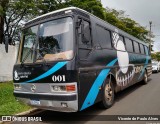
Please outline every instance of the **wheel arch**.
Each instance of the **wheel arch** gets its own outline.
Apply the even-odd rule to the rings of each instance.
[[[107,77],[105,78],[110,78],[111,75],[111,79],[114,87],[114,92],[117,92],[117,85],[116,78],[113,73],[109,73]]]

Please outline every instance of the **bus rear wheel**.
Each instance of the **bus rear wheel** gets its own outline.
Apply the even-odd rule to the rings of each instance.
[[[143,84],[147,84],[148,83],[148,79],[147,72],[146,70],[144,74],[143,81],[142,80]]]
[[[111,79],[107,78],[104,83],[103,90],[103,98],[101,102],[100,103],[100,107],[104,108],[105,109],[109,108],[113,105],[114,101],[114,94],[115,96],[114,92],[114,88],[111,78],[109,78]]]

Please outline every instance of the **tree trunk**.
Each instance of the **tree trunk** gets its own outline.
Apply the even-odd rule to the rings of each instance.
[[[6,8],[9,2],[9,0],[0,0],[1,7],[3,8],[3,14],[0,15],[0,43],[1,45],[4,41],[4,18],[6,15],[5,16],[6,10]]]
[[[3,36],[4,28],[4,19],[1,15],[0,17],[0,43],[1,45],[4,41],[3,42],[4,34]]]

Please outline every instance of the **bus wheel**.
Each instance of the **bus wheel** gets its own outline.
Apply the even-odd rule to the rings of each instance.
[[[100,104],[101,107],[106,109],[112,106],[114,102],[114,94],[115,96],[114,92],[114,88],[111,78],[107,78],[104,83],[105,83],[103,89],[103,98]]]
[[[145,70],[143,81],[142,80],[143,84],[147,84],[148,83],[148,79],[147,72]]]

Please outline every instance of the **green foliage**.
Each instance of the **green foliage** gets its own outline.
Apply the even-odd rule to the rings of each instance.
[[[153,60],[160,61],[160,52],[156,52],[158,53],[153,53],[152,52],[151,57]]]
[[[65,5],[69,6],[73,6],[78,7],[87,11],[95,15],[96,16],[97,16],[102,19],[104,19],[104,15],[105,17],[104,12],[104,8],[103,8],[101,3],[99,2],[101,1],[93,0],[71,0],[65,3],[67,4]]]
[[[37,4],[36,5],[35,0],[14,0],[10,1],[6,8],[6,10],[4,14],[4,19],[6,27],[4,33],[5,36],[6,34],[9,38],[9,43],[10,45],[14,45],[16,40],[17,42],[19,39],[18,40],[19,33],[19,29],[23,26],[22,22],[27,21],[32,18],[36,16],[37,16],[38,12],[39,14],[37,7],[40,4]],[[37,0],[38,3],[39,3],[38,1],[40,0]]]
[[[151,58],[154,60],[156,60],[156,54],[152,53],[151,54]]]
[[[149,32],[146,28],[141,26],[136,22],[127,16],[125,16],[125,12],[123,11],[118,11],[114,9],[111,9],[107,8],[105,12],[105,20],[111,24],[119,28],[132,35],[145,42],[149,42]]]
[[[36,3],[35,0],[9,0],[1,0],[3,1],[3,5],[5,5],[5,9],[2,7],[0,7],[0,14],[2,13],[2,9],[5,16],[6,29],[4,33],[5,34],[9,34],[9,35],[11,39],[11,43],[9,44],[12,44],[14,37],[18,33],[19,29],[22,25],[20,22],[22,21],[20,20],[27,21],[37,16],[56,10],[67,7],[75,6],[85,10],[106,21],[115,26],[144,41],[144,42],[148,42],[149,40],[148,35],[149,37],[149,33],[146,29],[146,28],[141,26],[133,20],[127,16],[126,16],[124,11],[118,11],[114,9],[104,8],[103,7],[100,1],[100,0],[51,0],[36,0]],[[9,4],[8,4],[4,1],[9,1]]]
[[[159,61],[160,61],[160,52],[157,52],[156,55],[156,60]]]
[[[70,6],[78,7],[87,11],[94,14],[95,15],[101,18],[102,19],[104,19],[104,8],[103,8],[101,3],[99,1],[95,0],[67,0],[64,2],[63,2],[60,0],[44,0],[46,1],[41,1],[41,4],[38,5],[39,11],[40,9],[40,14],[44,14],[55,10],[60,9],[67,7],[72,7]]]
[[[39,13],[37,14],[41,15],[39,14],[44,14],[58,9],[65,8],[66,7],[64,3],[63,4],[61,0],[40,0],[37,6],[38,10],[39,8]]]
[[[26,111],[26,110],[30,109],[30,107],[21,103],[17,102],[14,96],[13,95],[13,82],[6,82],[4,83],[0,83],[0,115],[11,115],[16,114],[20,112]]]
[[[3,14],[3,8],[0,4],[0,16],[4,15]]]

